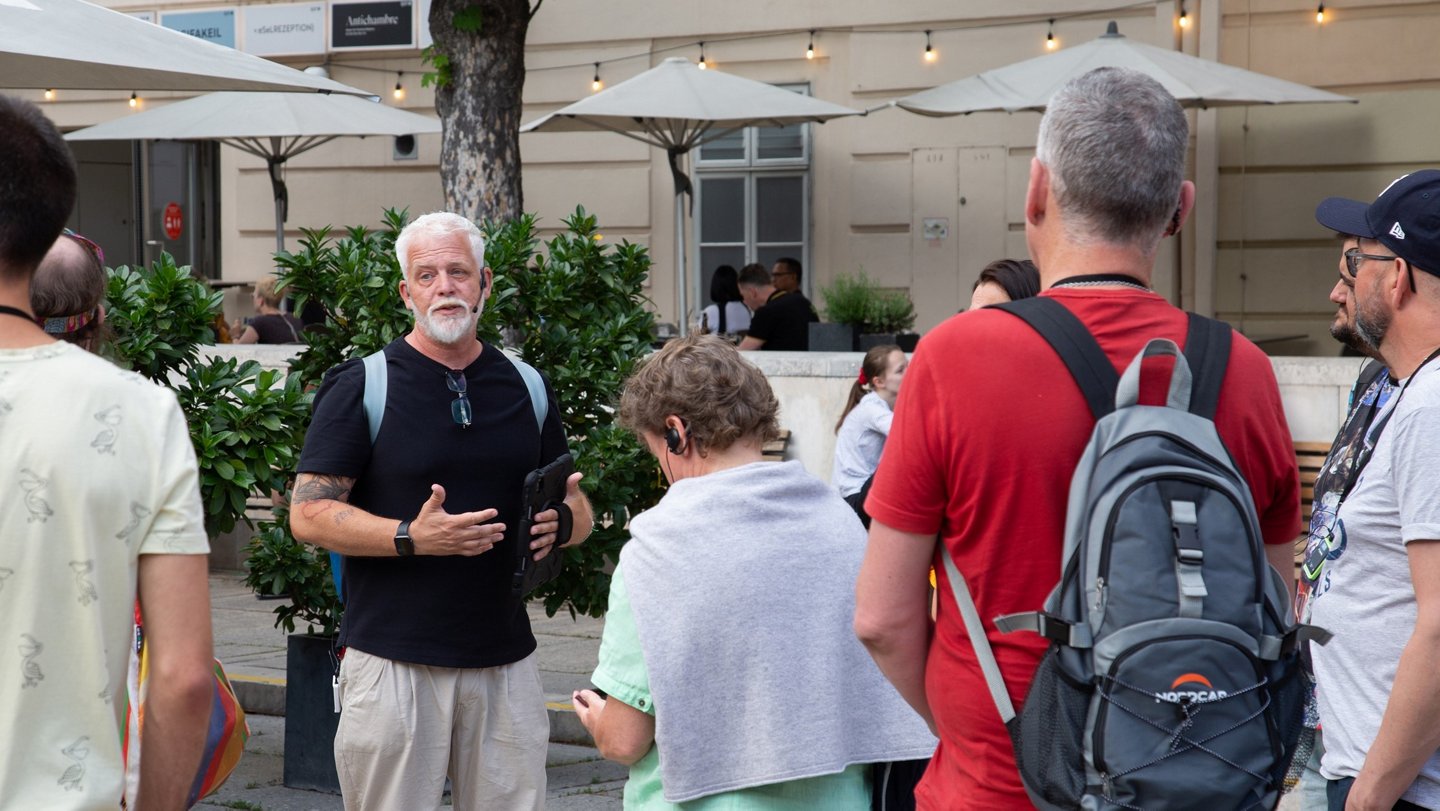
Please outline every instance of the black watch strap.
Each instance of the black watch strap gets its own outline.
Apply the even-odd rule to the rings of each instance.
[[[414,545],[409,533],[410,521],[406,520],[400,523],[397,528],[394,539],[395,548],[398,555],[403,557],[415,555]]]

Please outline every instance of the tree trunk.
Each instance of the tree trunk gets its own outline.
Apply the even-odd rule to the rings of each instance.
[[[449,79],[436,89],[436,107],[443,126],[440,166],[446,209],[477,221],[513,219],[523,213],[519,135],[525,74],[524,49],[531,9],[528,0],[434,0],[429,18],[436,51],[448,59]]]

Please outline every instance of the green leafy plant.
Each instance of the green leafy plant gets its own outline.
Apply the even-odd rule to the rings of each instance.
[[[481,326],[489,340],[497,340],[502,326],[511,330],[525,359],[548,376],[560,406],[565,429],[596,516],[596,529],[585,544],[565,550],[566,563],[560,576],[534,593],[551,616],[561,608],[598,617],[605,610],[609,586],[607,570],[628,537],[628,516],[653,505],[662,494],[652,459],[631,433],[617,426],[613,409],[625,380],[649,350],[654,316],[645,306],[643,286],[651,264],[645,247],[624,242],[616,246],[601,243],[595,218],[580,207],[563,221],[567,230],[547,242],[543,254],[536,254],[535,217],[528,215],[502,225],[488,225],[487,262],[495,271],[495,292]]]
[[[264,369],[254,361],[239,363],[233,359],[199,360],[199,347],[215,339],[211,326],[220,312],[221,294],[212,291],[184,267],[177,267],[170,255],[164,254],[147,269],[120,267],[110,272],[107,289],[107,320],[115,334],[107,350],[115,361],[174,391],[183,410],[197,458],[206,529],[211,538],[231,530],[245,518],[246,500],[253,493],[283,492],[303,437],[303,423],[309,409],[309,398],[300,388],[283,382],[279,372]]]
[[[107,322],[115,335],[107,353],[117,360],[150,379],[163,383],[172,372],[180,372],[197,362],[199,346],[215,343],[214,320],[220,309],[223,294],[209,289],[191,274],[188,267],[177,267],[171,254],[163,253],[147,270],[121,266],[110,271],[107,286]]]
[[[853,276],[837,276],[830,285],[820,288],[825,301],[826,316],[829,321],[855,326],[863,333],[898,333],[912,328],[916,318],[913,304],[905,293],[881,287],[862,270]]]

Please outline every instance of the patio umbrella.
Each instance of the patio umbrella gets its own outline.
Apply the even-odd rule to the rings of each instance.
[[[1089,43],[994,69],[893,101],[892,105],[926,116],[948,116],[985,111],[1043,111],[1052,95],[1069,80],[1099,67],[1124,67],[1134,69],[1158,80],[1183,106],[1204,108],[1242,105],[1333,102],[1355,102],[1350,98],[1240,68],[1131,40],[1120,34],[1113,20],[1104,34]]]
[[[279,171],[290,158],[342,136],[394,136],[441,132],[440,120],[396,109],[367,99],[343,95],[323,95],[287,92],[221,92],[202,96],[140,112],[68,134],[65,139],[75,141],[116,140],[216,140],[266,160],[275,199],[277,251],[284,250],[284,225],[288,212],[288,193]]]
[[[354,88],[187,35],[81,0],[0,0],[0,89],[173,90],[213,91],[222,90],[280,90],[372,95]]]
[[[824,121],[862,112],[759,82],[713,70],[702,70],[682,57],[670,57],[656,67],[521,127],[520,132],[608,130],[666,150],[674,182],[679,317],[682,335],[687,331],[686,266],[683,195],[692,190],[689,179],[680,167],[680,158],[696,147],[734,131],[751,126],[779,126]]]

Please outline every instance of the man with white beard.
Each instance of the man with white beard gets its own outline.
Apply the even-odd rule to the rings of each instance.
[[[339,643],[346,647],[339,675],[342,712],[335,744],[336,764],[347,810],[438,807],[448,774],[455,809],[540,809],[544,803],[548,720],[534,653],[536,646],[523,601],[511,596],[512,554],[525,475],[569,450],[553,391],[545,384],[548,407],[542,427],[519,369],[499,349],[476,338],[476,325],[492,287],[492,270],[484,265],[484,238],[472,222],[452,213],[420,216],[395,241],[402,274],[398,292],[415,318],[415,329],[385,348],[386,392],[379,429],[372,439],[364,409],[366,369],[361,360],[347,361],[328,372],[316,400],[299,466],[290,525],[296,537],[343,555],[345,612]],[[539,513],[528,545],[537,559],[585,538],[594,520],[575,473],[568,482],[567,506],[575,519],[570,538],[556,538],[560,518],[555,510]]]

